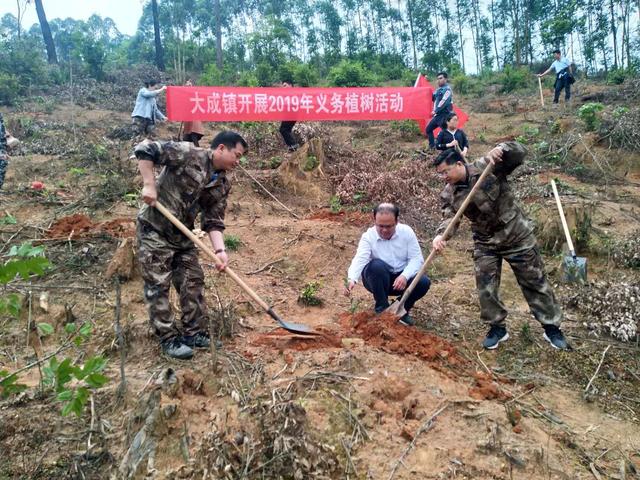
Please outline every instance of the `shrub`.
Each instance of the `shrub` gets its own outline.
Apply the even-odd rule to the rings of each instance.
[[[19,80],[16,76],[11,74],[0,72],[0,103],[7,105],[12,105],[18,97],[20,92]]]
[[[619,85],[623,84],[628,75],[628,71],[622,68],[616,68],[608,72],[607,77],[607,83],[615,85]]]
[[[343,60],[337,65],[331,68],[329,72],[328,78],[330,85],[340,87],[374,86],[376,82],[375,76],[367,70],[361,62],[356,62],[347,60]]]
[[[318,84],[318,76],[316,71],[307,64],[300,64],[295,67],[293,75],[293,79],[296,86],[305,87],[313,86]]]
[[[521,67],[513,67],[507,64],[499,78],[503,92],[508,93],[519,89],[526,88],[529,84],[531,74],[527,68]]]
[[[475,95],[479,96],[483,91],[483,85],[479,78],[474,76],[467,76],[461,73],[453,77],[451,81],[454,91],[454,92],[467,95]]]
[[[599,127],[601,120],[598,114],[600,112],[605,108],[601,103],[590,102],[580,107],[577,114],[580,119],[584,122],[586,130],[591,131],[595,130]]]
[[[422,134],[418,125],[414,120],[404,120],[400,121],[392,121],[390,125],[392,130],[399,132],[401,137],[404,139],[411,140],[421,136]]]

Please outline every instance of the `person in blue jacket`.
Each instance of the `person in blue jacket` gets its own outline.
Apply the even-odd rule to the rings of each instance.
[[[157,103],[157,96],[164,92],[168,87],[164,86],[157,88],[159,82],[156,80],[151,80],[144,82],[145,86],[139,90],[134,109],[131,115],[138,134],[141,135],[152,135],[155,129],[155,125],[157,121],[163,121],[167,119],[158,108]]]
[[[433,132],[436,128],[441,127],[448,114],[453,113],[453,100],[452,91],[448,81],[448,76],[446,72],[441,72],[437,74],[437,81],[438,87],[432,96],[433,104],[432,118],[426,128],[426,134],[428,138],[430,149],[435,149],[435,140]]]

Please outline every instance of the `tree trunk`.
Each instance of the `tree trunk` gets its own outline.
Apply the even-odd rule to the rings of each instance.
[[[411,40],[412,44],[413,56],[413,67],[416,72],[418,68],[417,65],[417,53],[415,37],[414,33],[413,14],[413,5],[412,0],[407,0],[407,10],[410,28]]]
[[[613,0],[610,0],[611,27],[613,37],[614,59],[614,63],[613,67],[615,70],[618,66],[618,58],[617,35],[617,28]]]
[[[397,42],[396,38],[395,21],[390,21],[391,33],[392,37],[393,49],[393,53],[397,55]],[[390,13],[392,9],[390,0],[387,0],[388,10]]]
[[[18,12],[17,19],[17,35],[19,41],[21,38],[21,29],[22,13],[21,9],[20,0],[16,0],[17,6],[17,14]]]
[[[162,44],[160,34],[160,28],[159,24],[158,11],[157,0],[152,0],[152,11],[154,27],[155,49],[155,56],[156,64],[157,68],[161,71],[165,71],[164,57]]]
[[[496,58],[496,65],[498,70],[500,70],[500,65],[498,49],[497,44],[497,40],[495,24],[494,0],[491,0],[491,18],[492,28],[494,47]],[[461,31],[460,34],[461,36]]]
[[[457,0],[456,3],[457,19],[458,29],[460,44],[460,49],[462,69],[463,73],[467,73],[466,72],[464,53],[464,42],[462,32],[462,22],[463,24],[462,17],[460,11],[460,7],[459,0]]]
[[[45,12],[43,7],[42,0],[35,0],[36,10],[41,28],[44,42],[47,50],[48,62],[51,64],[57,64],[58,62],[54,43],[49,24],[47,20]]]
[[[474,24],[472,28],[475,30],[475,35],[471,35],[474,42],[474,48],[476,56],[477,70],[478,75],[482,70],[482,62],[479,42],[481,34],[480,29],[480,21],[478,15],[480,8],[479,4],[476,0],[472,0],[473,20]]]
[[[223,64],[222,38],[221,13],[221,5],[220,0],[214,0],[214,4],[216,25],[216,64],[218,69],[222,72]]]

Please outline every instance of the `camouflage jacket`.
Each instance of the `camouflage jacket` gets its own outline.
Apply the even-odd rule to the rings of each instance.
[[[504,253],[514,252],[534,247],[536,242],[531,221],[525,216],[510,187],[507,178],[516,168],[522,164],[527,152],[524,146],[516,142],[506,142],[501,145],[504,151],[502,161],[497,163],[493,173],[488,175],[463,214],[471,221],[471,227],[476,248],[499,250]],[[442,207],[443,220],[436,233],[442,235],[463,202],[488,164],[487,160],[481,158],[465,166],[467,173],[467,180],[453,185],[447,184],[440,196]],[[455,235],[459,224],[454,226],[451,236]]]
[[[0,112],[0,159],[4,159],[6,157],[7,153],[7,148],[6,133],[2,114]]]
[[[135,156],[141,160],[151,160],[156,165],[163,165],[162,170],[156,181],[159,201],[190,229],[193,229],[196,216],[201,212],[201,229],[206,232],[225,230],[224,219],[227,200],[231,186],[225,171],[214,171],[210,150],[196,147],[188,142],[166,142],[146,140],[135,146]],[[160,233],[170,242],[180,247],[188,247],[193,244],[157,210],[145,204],[138,214],[138,220],[143,229],[150,228]]]

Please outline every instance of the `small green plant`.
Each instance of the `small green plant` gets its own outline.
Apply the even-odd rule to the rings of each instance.
[[[0,219],[0,225],[13,225],[17,224],[17,221],[15,217],[10,214],[8,214],[1,218]]]
[[[599,126],[601,121],[598,113],[604,109],[604,105],[600,103],[591,102],[586,104],[582,106],[578,109],[578,117],[584,122],[586,131],[592,131],[596,130]]]
[[[302,168],[306,171],[311,171],[315,169],[319,164],[319,162],[316,156],[312,155],[308,155],[305,162]]]
[[[24,243],[19,246],[13,246],[7,255],[9,259],[0,265],[0,284],[5,285],[18,276],[26,280],[33,275],[42,275],[49,264],[48,260],[44,256],[44,247],[34,247],[29,243]],[[23,391],[28,387],[18,383],[18,375],[4,370],[0,370],[0,398],[5,398]],[[16,293],[0,297],[0,315],[8,314],[17,319],[20,312],[22,301]],[[37,328],[45,333],[52,333],[52,328],[43,327],[40,323]]]
[[[366,192],[358,191],[354,193],[353,198],[354,202],[358,203],[363,200],[366,196]]]
[[[29,243],[24,243],[20,246],[13,246],[7,255],[10,258],[0,266],[0,284],[5,285],[14,279],[18,275],[25,280],[29,279],[31,275],[42,275],[49,264],[48,260],[43,255],[44,247],[34,247]],[[13,293],[0,298],[0,315],[7,314],[17,318],[20,312],[22,303],[17,294]]]
[[[521,330],[521,340],[526,343],[531,345],[534,341],[533,335],[531,329],[529,322],[526,322],[522,325]]]
[[[224,236],[224,240],[225,248],[231,251],[237,251],[240,247],[242,244],[242,242],[238,236],[230,234],[225,234]]]
[[[110,157],[108,149],[104,145],[100,144],[93,144],[91,151],[91,160],[98,162],[103,162],[108,161]]]
[[[86,169],[81,167],[73,167],[69,169],[69,172],[72,176],[77,177],[83,176],[87,174]]]
[[[241,157],[239,162],[242,167],[247,168],[248,166],[248,162],[247,158],[243,156],[244,157]]]
[[[317,295],[322,285],[318,282],[313,281],[306,284],[300,293],[298,298],[299,302],[305,305],[310,306],[317,306],[322,304],[322,301]]]
[[[339,213],[342,209],[342,205],[338,196],[336,195],[332,195],[329,202],[330,210],[331,212],[335,214]]]
[[[279,167],[282,162],[282,158],[278,156],[274,156],[276,157],[272,157],[269,162],[269,165],[271,169],[275,169]]]
[[[613,112],[613,116],[615,119],[619,119],[627,113],[629,112],[629,108],[624,106],[619,106],[615,108]]]
[[[353,315],[354,314],[358,311],[361,301],[357,299],[353,298],[351,298],[350,301],[349,313]]]
[[[132,193],[127,193],[123,195],[123,199],[128,206],[133,207],[137,207],[138,205],[138,201],[139,195],[140,194],[131,192]]]
[[[483,143],[486,143],[486,135],[482,132],[478,134],[478,140]]]
[[[100,388],[110,380],[102,373],[106,366],[108,360],[100,356],[93,356],[88,358],[82,366],[75,364],[71,358],[66,358],[59,362],[54,355],[43,368],[44,378],[43,382],[45,386],[51,386],[56,392],[58,401],[62,402],[63,406],[61,412],[63,416],[73,413],[80,416],[93,390]]]

